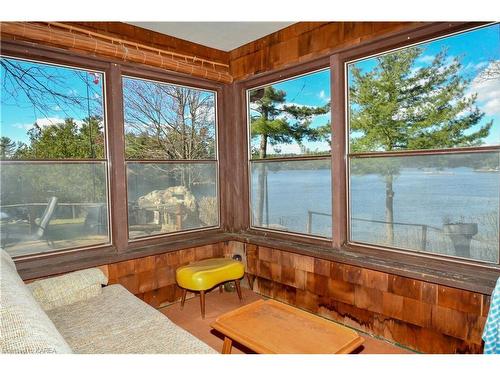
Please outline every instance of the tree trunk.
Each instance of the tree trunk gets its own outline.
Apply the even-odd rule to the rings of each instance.
[[[256,204],[257,212],[255,212],[255,226],[261,226],[264,224],[263,219],[264,215],[265,197],[266,191],[265,187],[266,183],[266,168],[265,163],[258,163],[258,176],[257,195]],[[260,141],[259,154],[259,158],[263,159],[266,157],[267,141],[267,136],[262,133]]]
[[[180,185],[181,185],[187,188],[187,182],[186,177],[185,170],[181,164],[180,169]]]
[[[259,158],[263,159],[266,158],[267,154],[267,135],[263,134],[261,136],[259,148]]]
[[[394,245],[394,227],[393,220],[394,222],[393,203],[394,192],[393,189],[393,176],[394,175],[390,174],[385,176],[386,192],[386,211],[385,215],[386,227],[386,240],[389,245]]]
[[[266,172],[266,167],[265,163],[258,163],[258,179],[256,199],[256,206],[255,219],[255,225],[260,226],[264,225],[264,218],[265,196]]]

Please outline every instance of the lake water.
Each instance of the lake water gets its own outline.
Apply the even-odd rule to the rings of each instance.
[[[451,255],[457,255],[450,237],[441,230],[446,222],[459,222],[478,223],[478,233],[473,236],[470,251],[470,257],[489,262],[498,262],[498,227],[500,183],[500,172],[479,172],[470,168],[460,167],[432,171],[408,168],[402,169],[393,184],[394,196],[394,222],[399,224],[394,224],[394,243],[387,243],[386,232],[387,225],[375,221],[385,221],[385,182],[379,175],[367,173],[351,176],[351,240],[358,242],[392,246],[415,250]],[[268,206],[264,208],[263,225],[285,230],[302,233],[308,233],[308,211],[331,214],[330,169],[290,169],[283,165],[273,171],[267,171]],[[332,232],[331,217],[313,214],[310,233],[330,237]],[[258,197],[258,174],[255,166],[252,175],[252,198],[254,215],[258,215],[256,204]]]

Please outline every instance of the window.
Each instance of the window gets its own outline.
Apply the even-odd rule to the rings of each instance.
[[[108,228],[108,190],[104,98],[104,73],[1,56],[1,117],[0,160],[1,174],[0,221],[1,246],[13,256],[17,256],[106,244],[111,243]]]
[[[129,238],[136,239],[150,236],[219,226],[217,140],[216,133],[216,93],[172,84],[123,76],[125,136],[125,150],[127,171],[128,219]]]
[[[351,242],[470,259],[492,263],[499,263],[500,145],[500,109],[498,98],[500,91],[500,26],[495,24],[368,58],[348,63],[349,158],[349,233]]]
[[[251,201],[251,226],[278,231],[284,231],[313,236],[331,238],[332,234],[331,152],[330,143],[331,137],[330,114],[330,73],[328,69],[260,87],[247,90],[248,107]]]

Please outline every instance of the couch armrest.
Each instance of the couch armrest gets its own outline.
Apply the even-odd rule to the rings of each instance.
[[[67,305],[99,295],[101,293],[102,285],[106,285],[108,281],[107,278],[101,270],[97,268],[92,268],[73,272],[60,276],[39,280],[29,284],[28,287],[31,291],[34,297],[44,310],[48,311],[61,306]]]

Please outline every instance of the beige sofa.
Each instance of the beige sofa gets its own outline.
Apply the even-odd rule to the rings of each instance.
[[[148,353],[209,354],[217,352],[170,321],[166,316],[137,298],[120,285],[101,286],[107,284],[107,278],[100,270],[95,268],[37,281],[26,285],[21,279],[12,260],[6,252],[0,249],[1,254],[0,275],[1,290],[0,299],[0,353]]]

